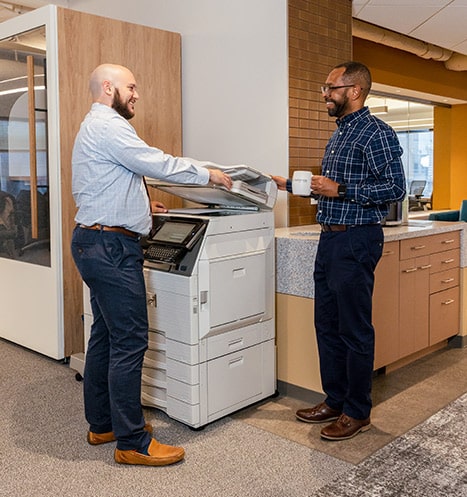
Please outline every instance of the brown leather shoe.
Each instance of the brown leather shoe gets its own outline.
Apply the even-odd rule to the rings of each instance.
[[[114,457],[116,462],[122,464],[157,466],[169,465],[178,462],[184,458],[185,452],[183,448],[161,444],[154,439],[152,439],[148,449],[148,455],[142,454],[134,450],[123,450],[115,449]]]
[[[89,444],[94,445],[98,445],[107,443],[115,441],[116,439],[113,431],[99,434],[89,431],[87,435],[87,440]],[[149,423],[145,423],[144,430],[149,433],[153,433],[153,426]]]
[[[309,423],[321,423],[336,420],[340,416],[341,412],[337,410],[331,408],[324,402],[323,402],[313,407],[305,409],[301,409],[296,412],[296,417],[301,421]]]
[[[321,437],[331,440],[344,440],[349,439],[357,435],[358,433],[368,431],[371,427],[370,418],[362,420],[355,419],[350,417],[343,413],[336,421],[325,427],[321,431]]]

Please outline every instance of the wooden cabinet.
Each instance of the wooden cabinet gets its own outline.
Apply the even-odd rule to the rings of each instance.
[[[399,358],[409,355],[428,346],[429,300],[428,288],[429,286],[429,256],[424,256],[400,261],[399,271],[400,275],[400,297],[399,330],[400,341]]]
[[[394,318],[399,315],[399,241],[385,243],[383,253],[375,273],[375,285],[373,299],[373,322],[375,330],[375,338],[376,342],[375,351],[375,370],[389,363],[396,361],[399,357],[399,337],[398,328],[394,326]]]
[[[385,366],[437,344],[459,332],[460,294],[459,284],[460,272],[460,231],[451,232],[402,240],[386,243],[384,251],[375,273],[375,286],[373,302],[373,321],[375,329],[375,369]]]

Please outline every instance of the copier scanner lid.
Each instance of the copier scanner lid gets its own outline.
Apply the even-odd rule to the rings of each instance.
[[[222,166],[208,162],[199,162],[189,158],[192,163],[206,167],[220,169],[231,176],[233,183],[231,190],[219,185],[192,185],[168,183],[153,179],[146,179],[148,185],[190,201],[206,205],[240,209],[265,209],[269,210],[274,207],[277,196],[277,186],[270,176],[248,166]]]

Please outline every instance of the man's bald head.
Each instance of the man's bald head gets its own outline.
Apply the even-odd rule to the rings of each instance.
[[[89,85],[92,96],[94,101],[98,101],[106,89],[106,82],[118,88],[125,79],[126,78],[134,79],[133,75],[130,70],[123,66],[112,64],[102,64],[95,68],[91,75]]]
[[[95,68],[90,77],[89,86],[92,96],[93,102],[97,102],[112,107],[124,117],[130,120],[134,115],[134,105],[139,97],[136,88],[136,83],[133,73],[127,68],[120,65],[106,63]]]

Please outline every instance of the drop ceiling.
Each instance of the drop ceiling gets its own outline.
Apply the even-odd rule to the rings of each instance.
[[[352,0],[352,14],[354,18],[380,26],[447,49],[467,55],[467,0]],[[45,0],[20,0],[16,3],[12,2],[5,2],[0,0],[0,22],[15,16],[19,13],[43,6],[52,2]],[[73,2],[69,0],[70,8]]]
[[[452,51],[467,55],[467,0],[352,0],[352,14],[354,18],[373,24]]]
[[[354,18],[424,41],[443,48],[467,55],[467,0],[352,0],[352,14]],[[23,12],[51,3],[46,0],[21,0],[17,4],[0,0],[0,22],[18,15]],[[373,89],[386,94],[406,96],[416,99],[452,105],[460,104],[465,102],[450,98],[413,92],[409,94],[405,89],[384,86],[375,84]],[[72,4],[71,0],[67,4]]]

